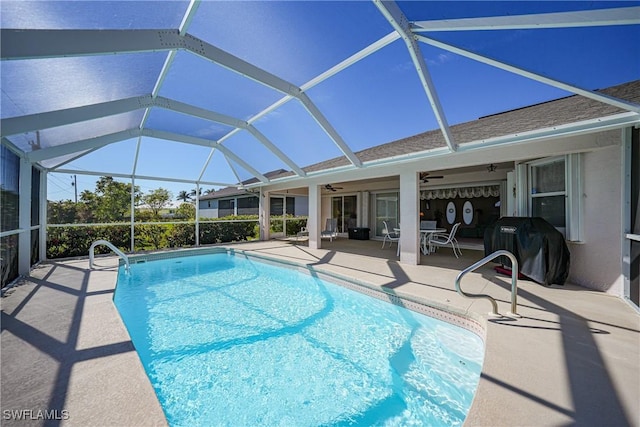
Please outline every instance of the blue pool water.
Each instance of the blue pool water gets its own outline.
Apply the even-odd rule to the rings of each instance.
[[[484,349],[480,338],[469,331],[293,270],[273,266],[224,253],[162,260],[132,265],[130,275],[121,270],[114,299],[170,424],[174,426],[251,426],[382,425],[453,426],[462,424],[469,408],[479,379]]]

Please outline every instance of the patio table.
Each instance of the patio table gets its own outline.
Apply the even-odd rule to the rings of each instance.
[[[447,230],[444,228],[437,228],[433,229],[420,229],[422,252],[424,255],[428,255],[429,253],[428,241],[431,235],[435,233],[445,233]]]
[[[420,229],[420,236],[422,249],[422,253],[425,255],[429,254],[428,244],[428,240],[431,235],[435,233],[445,233],[447,230],[444,228],[437,228],[433,229]],[[397,250],[397,256],[401,255],[400,254],[400,242],[398,239]],[[400,228],[394,228],[394,231],[400,236]]]

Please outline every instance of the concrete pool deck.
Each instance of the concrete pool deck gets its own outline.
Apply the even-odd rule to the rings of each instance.
[[[387,292],[419,298],[463,312],[475,313],[486,318],[486,351],[481,380],[465,426],[566,425],[595,426],[640,426],[640,317],[635,309],[619,298],[572,285],[545,287],[530,281],[519,280],[518,311],[522,318],[488,318],[489,301],[462,298],[454,291],[454,280],[459,271],[483,257],[482,251],[463,250],[463,257],[456,259],[450,249],[422,257],[422,265],[414,266],[399,264],[394,249],[380,249],[381,242],[338,239],[332,242],[323,241],[323,249],[314,250],[299,242],[266,241],[227,245],[234,249],[303,264],[308,268],[354,278],[384,288]],[[2,297],[1,369],[2,425],[96,425],[166,425],[165,418],[124,326],[112,302],[118,260],[115,256],[96,259],[96,269],[88,270],[88,259],[51,261],[35,267],[29,277]],[[464,276],[462,287],[468,292],[490,294],[498,300],[500,314],[510,310],[510,278],[496,275],[490,264]]]

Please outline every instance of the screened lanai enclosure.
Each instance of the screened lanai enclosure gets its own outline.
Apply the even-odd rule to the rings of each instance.
[[[477,165],[493,163],[482,150],[561,135],[568,136],[637,126],[640,120],[638,99],[598,91],[640,79],[640,2],[570,2],[216,1],[7,1],[1,2],[1,159],[2,218],[1,231],[2,286],[27,273],[32,265],[49,257],[87,255],[87,246],[98,238],[112,241],[124,251],[190,246],[295,233],[313,218],[315,228],[321,221],[318,191],[335,191],[337,176],[354,170],[362,183],[400,173],[404,161],[426,161],[413,175],[462,166],[450,158],[477,153]],[[571,96],[597,103],[602,113],[586,117],[577,108],[573,122],[503,131],[500,127],[487,138],[454,130],[459,124]],[[331,206],[360,205],[360,197],[335,195]],[[212,207],[231,216],[223,222],[204,211]],[[414,136],[436,131],[428,143]],[[419,187],[411,205],[420,210]],[[340,211],[342,228],[350,218]]]

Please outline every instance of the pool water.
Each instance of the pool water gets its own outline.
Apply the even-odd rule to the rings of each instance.
[[[170,424],[174,426],[253,426],[380,425],[455,426],[463,423],[478,383],[484,353],[483,340],[469,331],[389,303],[359,293],[300,272],[224,253],[154,261],[131,265],[131,275],[121,269],[114,299]]]

